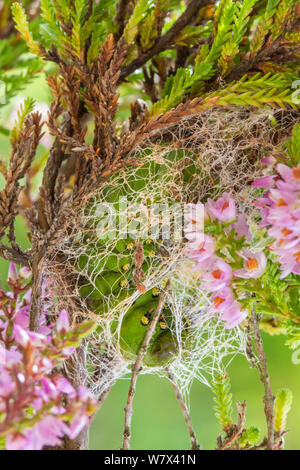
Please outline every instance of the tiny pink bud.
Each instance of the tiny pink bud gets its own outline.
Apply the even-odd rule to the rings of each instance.
[[[18,278],[18,273],[17,268],[15,263],[10,263],[9,267],[8,276],[8,281],[13,282],[15,282]]]
[[[274,175],[270,176],[266,176],[258,179],[252,182],[252,186],[253,186],[261,188],[269,188],[273,186]]]
[[[75,439],[81,431],[87,424],[88,426],[89,421],[88,417],[83,410],[80,410],[74,417],[71,423],[69,430],[69,435],[70,439]]]
[[[58,377],[54,379],[54,381],[56,386],[59,391],[68,395],[72,395],[75,394],[75,390],[74,388],[66,378],[62,377]]]
[[[51,360],[45,357],[43,357],[41,361],[41,364],[45,369],[50,371],[53,367],[53,364]]]
[[[56,325],[58,333],[59,332],[66,332],[69,330],[70,326],[69,317],[67,311],[63,309],[60,314],[57,321]]]
[[[78,389],[78,396],[80,401],[83,402],[87,401],[87,400],[92,398],[92,397],[89,391],[86,387],[82,386],[79,386]]]
[[[51,395],[51,394],[56,392],[56,390],[55,386],[50,380],[45,377],[44,376],[41,380],[41,382],[43,389],[46,394]]]
[[[46,336],[42,334],[29,331],[28,334],[29,337],[32,345],[36,347],[36,348],[43,347],[47,344],[47,338]]]
[[[265,165],[274,165],[276,162],[276,158],[273,156],[271,155],[266,157],[261,160],[261,163]]]

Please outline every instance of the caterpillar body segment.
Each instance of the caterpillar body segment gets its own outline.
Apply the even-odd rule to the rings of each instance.
[[[112,312],[115,318],[111,327],[115,331],[119,328],[119,348],[124,358],[130,361],[134,361],[158,304],[159,288],[150,289],[140,295],[133,304],[129,302],[128,309],[122,319],[118,317],[119,305],[122,305],[140,289],[136,280],[135,251],[138,243],[143,245],[143,257],[139,271],[139,284],[147,283],[150,273],[155,272],[157,267],[161,269],[169,263],[169,247],[173,245],[172,239],[164,241],[159,231],[159,220],[154,228],[159,235],[153,239],[144,236],[143,230],[148,228],[142,213],[133,215],[128,226],[123,227],[120,223],[124,214],[122,197],[126,199],[126,203],[130,213],[131,205],[142,204],[148,209],[152,204],[173,202],[174,178],[182,184],[189,183],[197,168],[192,162],[192,154],[187,158],[187,152],[177,150],[169,153],[162,161],[147,159],[129,175],[124,171],[112,177],[111,182],[101,190],[101,203],[111,204],[116,213],[116,227],[110,227],[105,216],[97,208],[95,199],[91,203],[91,207],[87,208],[87,219],[93,221],[85,226],[87,246],[90,246],[90,238],[94,240],[92,252],[79,256],[78,267],[82,274],[81,296],[85,298],[88,306],[95,314],[105,317]],[[162,312],[144,359],[144,364],[150,367],[165,365],[174,360],[178,351],[177,339],[172,331],[174,320],[171,310],[166,306]],[[134,238],[131,229],[138,220],[139,224],[136,232],[138,236]],[[149,181],[155,181],[155,190],[148,191]],[[129,230],[123,232],[123,228]]]

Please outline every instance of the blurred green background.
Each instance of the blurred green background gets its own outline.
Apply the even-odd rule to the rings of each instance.
[[[132,427],[132,448],[152,450],[157,449],[189,449],[189,440],[182,414],[171,385],[165,380],[150,375],[139,377],[134,405],[134,413]],[[286,449],[295,449],[300,450],[300,439],[299,435],[300,421],[300,365],[293,364],[291,359],[292,353],[284,344],[284,337],[270,337],[263,335],[272,383],[273,392],[286,387],[292,390],[294,397],[292,410],[288,419],[288,427],[290,431],[286,438]],[[90,449],[117,449],[121,447],[124,411],[129,384],[129,380],[120,380],[116,384],[92,424],[90,443]],[[233,397],[235,401],[247,400],[247,425],[259,426],[265,433],[265,424],[262,400],[263,390],[256,371],[250,369],[246,360],[238,356],[229,367],[229,371],[232,383]],[[221,432],[213,411],[213,397],[209,388],[199,383],[194,383],[191,390],[191,413],[195,429],[200,443],[206,449],[213,449],[216,445],[216,437]],[[22,97],[30,96],[35,98],[38,102],[48,103],[51,98],[45,84],[45,77],[43,76],[32,82],[30,86],[22,91]],[[0,107],[0,124],[5,124],[13,109],[20,100],[20,94],[8,105]],[[29,247],[26,235],[27,230],[22,220],[18,219],[16,225],[18,240],[23,248]],[[8,158],[9,152],[9,146],[7,137],[0,136],[0,158]],[[5,286],[8,263],[0,259],[0,274],[1,284]],[[126,103],[130,98],[130,89],[124,89],[122,100]],[[41,147],[38,158],[42,158],[46,151]],[[3,179],[0,175],[0,190],[3,186]],[[37,184],[41,176],[36,179]],[[126,113],[124,105],[124,118]]]
[[[134,412],[132,424],[132,448],[149,450],[160,449],[170,450],[175,449],[189,449],[189,439],[182,414],[172,387],[167,381],[154,376],[140,376],[138,383],[134,406]],[[290,388],[293,392],[294,398],[292,410],[289,415],[288,422],[289,433],[286,438],[286,449],[300,450],[299,426],[300,422],[300,365],[294,365],[291,361],[291,352],[284,345],[284,337],[263,337],[270,371],[273,392],[284,387]],[[92,425],[90,445],[92,449],[118,449],[121,445],[124,411],[129,385],[129,380],[120,380],[114,387]],[[233,397],[235,401],[247,401],[247,425],[259,426],[264,433],[265,425],[262,400],[263,390],[256,371],[249,369],[249,365],[243,357],[237,357],[228,369],[231,379]],[[211,391],[207,386],[194,382],[191,391],[191,414],[198,439],[204,449],[214,449],[216,445],[216,437],[221,432],[213,411],[213,400]]]

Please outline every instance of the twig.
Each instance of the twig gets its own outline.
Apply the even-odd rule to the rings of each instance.
[[[2,243],[0,243],[0,256],[5,259],[9,261],[13,262],[22,266],[29,266],[29,256],[24,252],[20,252]]]
[[[133,282],[137,289],[142,295],[146,292],[146,288],[145,287],[142,283],[142,279],[145,277],[144,273],[142,269],[142,265],[144,260],[144,256],[143,245],[139,242],[136,246],[134,254],[134,263],[133,278]]]
[[[246,402],[240,403],[236,403],[236,404],[238,412],[238,420],[237,425],[232,426],[227,434],[227,435],[224,441],[222,443],[221,437],[218,441],[218,450],[232,449],[233,451],[235,441],[240,437],[243,432],[245,427],[246,415]]]
[[[263,47],[254,57],[250,57],[249,52],[242,62],[233,69],[231,73],[225,78],[225,82],[237,81],[241,79],[247,73],[259,70],[258,64],[265,61],[270,60],[276,63],[277,62],[282,65],[292,59],[292,56],[298,52],[296,51],[287,51],[286,48],[282,47],[282,39],[276,41],[268,47]],[[274,57],[277,56],[277,59]]]
[[[136,361],[132,368],[131,381],[126,405],[125,410],[125,417],[123,437],[123,443],[122,450],[130,450],[131,424],[133,409],[133,401],[135,393],[137,380],[139,374],[142,366],[143,359],[148,347],[150,341],[153,334],[163,306],[167,292],[170,286],[170,281],[168,280],[166,285],[163,291],[161,292],[156,310],[152,320],[147,330],[145,337],[141,346],[138,352]]]
[[[115,23],[117,26],[117,31],[115,35],[117,40],[119,40],[122,35],[123,34],[126,22],[126,15],[128,14],[128,10],[130,9],[132,10],[133,9],[133,5],[131,4],[129,0],[119,0],[116,10]]]
[[[166,371],[168,375],[168,378],[175,392],[177,399],[178,400],[181,407],[182,411],[188,430],[190,438],[191,444],[191,450],[200,450],[200,446],[197,440],[197,437],[194,430],[192,423],[191,417],[187,408],[183,400],[182,396],[173,376],[167,368],[166,367]]]
[[[40,198],[38,205],[38,214],[39,224],[42,229],[46,230],[50,227],[45,213],[46,211],[45,204],[46,199],[50,205],[52,204],[54,199],[55,186],[56,182],[63,159],[65,155],[64,149],[61,143],[57,137],[53,144],[44,170],[43,177],[42,186],[44,189],[45,198]],[[69,135],[72,133],[72,129],[70,117],[68,115],[64,121],[61,127],[63,132]]]
[[[258,354],[259,362],[255,365],[259,373],[261,381],[264,387],[265,393],[263,398],[264,406],[264,410],[266,418],[268,435],[267,438],[267,449],[274,450],[274,397],[271,390],[270,379],[267,366],[267,362],[263,347],[263,343],[259,328],[259,319],[253,310],[251,313],[251,324],[253,329],[254,337],[254,343]]]
[[[182,30],[186,26],[191,22],[198,13],[199,9],[211,4],[215,3],[215,0],[192,0],[187,7],[185,11],[168,31],[168,32],[158,39],[153,46],[144,53],[138,57],[122,70],[121,72],[119,81],[122,81],[129,75],[137,69],[144,65],[144,64],[154,56],[165,50],[169,48],[176,37]]]
[[[30,313],[29,328],[32,331],[37,332],[39,328],[40,324],[40,318],[43,306],[42,291],[42,283],[43,277],[40,257],[38,253],[33,259],[32,268],[32,292]]]

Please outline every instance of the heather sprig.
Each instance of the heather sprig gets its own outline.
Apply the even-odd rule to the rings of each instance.
[[[194,270],[198,272],[201,280],[201,287],[211,295],[212,304],[209,310],[219,315],[226,323],[226,328],[231,328],[244,321],[253,308],[259,313],[264,315],[261,327],[270,333],[287,332],[288,323],[300,324],[299,303],[296,292],[299,287],[299,277],[296,271],[292,277],[288,277],[284,270],[283,261],[288,262],[294,253],[291,247],[285,256],[276,258],[277,250],[269,242],[274,232],[269,228],[267,233],[256,226],[256,231],[263,242],[264,248],[255,249],[255,237],[251,234],[246,215],[238,213],[234,199],[230,193],[225,193],[217,200],[208,199],[204,206],[205,220],[204,228],[191,222],[186,227],[186,237],[188,241],[187,255],[193,259],[195,263]],[[196,219],[196,215],[202,208],[202,203],[191,206],[190,220]],[[277,327],[272,328],[272,318],[277,318]],[[282,251],[285,246],[282,240],[278,246]],[[277,219],[280,224],[284,223],[282,215]],[[293,211],[293,223],[298,212]],[[266,201],[265,195],[261,200]],[[281,232],[280,240],[284,237]]]
[[[186,236],[189,240],[187,253],[195,262],[194,269],[200,273],[201,287],[212,295],[212,303],[210,310],[219,314],[222,320],[226,321],[226,328],[232,328],[242,322],[247,316],[249,312],[240,294],[245,284],[249,280],[260,278],[266,269],[267,260],[263,251],[257,252],[251,248],[251,233],[245,217],[242,213],[238,215],[235,201],[230,193],[225,193],[215,201],[208,199],[204,206],[205,212],[205,223],[204,232],[195,227],[194,231],[188,230]],[[194,211],[197,211],[197,207],[193,207]]]
[[[272,163],[275,173],[262,179],[254,181],[253,185],[270,189],[255,203],[259,206],[262,218],[261,223],[261,227],[266,227],[269,237],[275,241],[268,247],[278,257],[282,271],[281,278],[287,277],[290,273],[300,275],[300,170],[299,153],[295,147],[298,134],[299,134],[299,126],[295,126],[294,133],[292,141],[288,144],[289,154],[286,159],[285,163]]]
[[[31,291],[30,286],[30,272],[26,267],[19,270],[11,263],[7,281],[10,291],[0,290],[0,438],[4,439],[6,450],[40,450],[45,446],[55,446],[61,444],[61,438],[66,434],[73,440],[89,422],[89,417],[96,411],[96,402],[82,385],[76,390],[58,369],[64,360],[70,358],[83,338],[94,330],[94,325],[90,321],[71,327],[67,312],[63,310],[54,324],[49,323],[48,311],[50,307],[51,292],[48,285],[44,285],[44,294],[45,304],[39,332],[33,332],[28,329]]]

